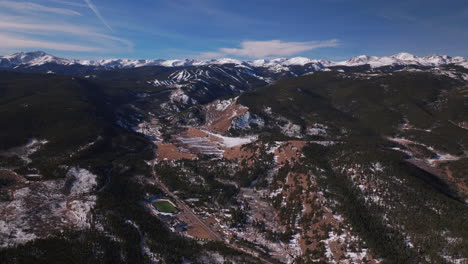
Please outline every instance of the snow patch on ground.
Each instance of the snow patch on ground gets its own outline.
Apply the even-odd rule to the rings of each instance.
[[[89,228],[92,216],[91,212],[95,205],[97,197],[91,194],[97,184],[95,175],[85,169],[77,168],[71,168],[67,174],[67,178],[63,179],[42,181],[29,181],[25,180],[9,187],[5,192],[9,193],[10,199],[0,201],[0,247],[5,247],[25,243],[37,238],[44,238],[67,229],[82,229]]]
[[[67,176],[68,177],[73,179],[73,185],[70,191],[70,193],[74,195],[88,193],[92,191],[97,185],[96,178],[97,176],[85,169],[75,168],[73,168],[68,171]]]
[[[12,148],[6,151],[1,151],[0,153],[0,157],[11,157],[16,156],[23,160],[28,164],[32,162],[32,160],[28,157],[30,156],[36,152],[44,145],[49,142],[46,140],[31,139],[28,143],[23,146]]]
[[[243,145],[248,144],[254,142],[258,139],[258,136],[254,135],[255,136],[241,137],[230,137],[224,136],[207,131],[203,130],[206,133],[222,140],[221,144],[225,147],[229,148]]]
[[[134,131],[142,134],[153,142],[162,141],[162,134],[160,131],[161,127],[157,121],[156,120],[152,120],[150,121],[146,121],[139,124],[135,127],[134,126]]]
[[[265,123],[265,121],[261,118],[249,112],[248,112],[243,115],[233,120],[231,127],[232,128],[236,130],[248,130],[252,128],[252,126],[254,126],[260,128],[264,127]]]
[[[431,146],[428,146],[422,143],[417,142],[403,138],[395,138],[387,137],[388,140],[398,143],[404,146],[407,146],[412,144],[417,145],[419,145],[426,148],[437,155],[433,158],[429,158],[424,160],[425,162],[431,166],[436,166],[437,164],[438,163],[443,162],[460,160],[460,159],[465,157],[468,155],[457,156],[447,153],[438,150]],[[412,152],[398,148],[393,148],[393,149],[401,151],[411,156],[415,156]]]
[[[352,250],[349,246],[351,243],[359,241],[359,238],[351,234],[346,230],[342,230],[340,235],[333,231],[329,232],[328,238],[321,241],[324,243],[326,251],[325,255],[330,263],[342,263],[335,260],[336,256],[332,249],[332,244],[335,243],[339,245],[346,245],[343,252],[346,260],[349,261],[346,263],[362,263],[363,259],[367,257],[368,254],[367,249],[363,248],[360,250],[356,249]]]
[[[91,211],[94,207],[96,202],[96,196],[92,195],[85,198],[87,199],[81,200],[75,200],[71,201],[68,205],[70,210],[68,214],[68,216],[78,229],[83,229],[91,227],[88,221],[90,217],[90,215],[89,215]]]
[[[191,99],[186,95],[182,89],[178,89],[171,93],[170,98],[171,102],[173,103],[177,103],[188,104]]]
[[[223,100],[218,102],[215,107],[217,111],[223,111],[225,110],[235,102],[237,101],[238,97],[237,97],[226,100]]]
[[[325,125],[316,123],[312,126],[307,128],[307,135],[316,136],[322,136],[327,134],[327,129],[329,128]]]
[[[292,123],[288,121],[289,122],[282,126],[281,125],[281,130],[284,135],[291,137],[296,137],[300,138],[302,137],[301,128],[300,126]]]
[[[427,161],[430,165],[434,165],[438,162],[455,161],[460,159],[460,157],[445,153],[437,153],[436,151],[436,157],[431,159],[427,159]]]
[[[0,220],[0,246],[2,247],[11,246],[17,244],[23,244],[29,241],[33,240],[37,238],[36,235],[29,233],[25,233],[23,230],[19,229],[11,229],[7,222],[3,221],[5,220]],[[8,234],[8,240],[3,237],[4,234]]]
[[[374,171],[383,172],[384,168],[380,162],[376,162],[372,164],[372,166],[371,170]]]

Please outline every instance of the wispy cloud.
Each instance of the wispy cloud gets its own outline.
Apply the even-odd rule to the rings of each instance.
[[[36,21],[14,22],[10,22],[13,21],[18,20],[18,17],[13,17],[9,16],[5,17],[3,15],[0,19],[0,31],[5,31],[18,33],[47,35],[47,34],[52,33],[56,34],[57,33],[86,37],[94,37],[91,39],[95,40],[104,39],[112,41],[118,42],[123,45],[129,50],[133,49],[133,44],[128,40],[101,33],[95,31],[91,28],[82,26],[76,26],[67,24],[45,23]]]
[[[205,52],[200,54],[199,57],[208,58],[214,58],[226,56],[232,56],[254,58],[265,58],[277,56],[291,56],[303,52],[326,47],[336,47],[338,44],[338,40],[332,39],[334,40],[320,41],[298,42],[284,42],[280,40],[260,41],[245,41],[241,43],[240,48],[222,48],[214,52]]]
[[[2,7],[10,9],[19,12],[40,12],[57,14],[62,15],[80,16],[81,14],[78,12],[73,10],[62,8],[49,7],[42,5],[30,2],[5,1],[0,1],[0,7]]]
[[[0,49],[1,53],[15,51],[22,48],[40,49],[66,51],[83,52],[97,52],[101,53],[114,52],[133,52],[133,43],[129,40],[102,33],[94,27],[79,24],[69,23],[60,19],[46,17],[33,13],[26,15],[17,15],[13,16],[0,11]]]
[[[64,0],[48,0],[48,2],[51,2],[59,4],[72,6],[77,7],[87,8],[88,6],[87,4],[75,2]]]
[[[10,49],[14,49],[16,50],[24,48],[43,49],[49,49],[63,51],[93,52],[101,51],[102,49],[97,47],[84,45],[74,44],[59,42],[43,40],[36,39],[18,35],[10,34],[0,33],[0,42],[2,43],[1,47],[3,50]]]
[[[69,0],[43,0],[40,4],[32,1],[27,1],[0,0],[0,52],[5,52],[18,51],[18,49],[38,49],[64,51],[97,53],[122,52],[133,52],[133,43],[129,40],[117,37],[110,34],[106,34],[101,30],[86,23],[83,19],[79,18],[82,14],[74,9],[81,11],[81,8],[90,8],[106,26],[107,28],[112,29],[102,17],[99,12],[90,0],[72,2]]]
[[[111,27],[103,17],[100,12],[97,8],[92,2],[91,0],[84,0],[85,2],[88,6],[95,14],[101,21],[109,30],[113,31],[112,27]]]

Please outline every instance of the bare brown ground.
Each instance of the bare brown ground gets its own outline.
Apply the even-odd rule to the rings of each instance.
[[[315,183],[310,182],[306,174],[298,173],[288,173],[285,183],[290,187],[286,189],[283,187],[283,197],[291,197],[300,185],[305,191],[300,196],[300,200],[303,201],[303,205],[305,209],[302,216],[313,213],[313,208],[320,208],[317,210],[323,210],[321,200],[317,193],[314,191],[309,190],[309,186],[315,185]],[[309,222],[301,224],[301,228],[304,232],[304,233],[299,240],[299,244],[302,252],[306,252],[307,249],[312,250],[318,249],[319,244],[321,239],[318,239],[327,235],[327,231],[323,230],[322,226],[330,222],[329,215],[324,212],[324,216]],[[313,243],[306,243],[307,240]]]
[[[431,166],[426,162],[424,160],[416,159],[413,158],[413,159],[408,160],[409,162],[423,170],[438,177],[443,179],[446,178],[445,172],[439,168],[437,167]]]
[[[0,180],[11,182],[11,185],[7,187],[0,189],[0,193],[6,194],[6,195],[12,199],[14,199],[14,193],[18,190],[28,186],[28,182],[21,176],[15,172],[10,170],[0,170]],[[7,211],[5,211],[5,213],[10,213]]]
[[[241,146],[238,146],[230,148],[225,148],[224,154],[223,157],[227,159],[232,160],[237,159],[240,163],[242,168],[243,161],[246,161],[247,166],[249,167],[253,166],[254,163],[252,158],[258,153],[254,152],[250,149],[244,148]]]
[[[207,133],[198,128],[192,127],[185,127],[186,131],[183,134],[184,137],[189,138],[209,138],[210,141],[215,142],[220,142],[222,141],[220,138]]]
[[[415,157],[407,160],[412,164],[425,171],[437,177],[445,182],[451,186],[456,190],[466,196],[468,196],[468,186],[464,182],[460,181],[453,177],[452,173],[449,168],[446,164],[451,161],[446,160],[442,160],[433,162],[433,164],[429,164],[426,160],[419,157]],[[399,143],[410,149],[414,154],[418,154],[419,150],[411,146],[415,143],[412,141],[400,139],[396,140],[389,139]]]
[[[282,145],[275,151],[274,155],[277,157],[277,161],[280,166],[285,165],[287,162],[291,164],[298,163],[300,162],[300,159],[302,152],[301,152],[303,148],[306,144],[308,142],[304,141],[288,141],[280,144]]]
[[[336,260],[339,260],[344,257],[344,254],[343,249],[341,244],[336,241],[333,241],[329,243],[330,249]]]
[[[211,217],[208,217],[205,221],[206,224],[210,226],[218,224],[217,223],[216,218],[213,216],[209,216]]]
[[[322,228],[327,224],[331,224],[335,220],[331,214],[325,211],[322,205],[322,197],[319,196],[317,192],[309,190],[309,186],[315,185],[315,183],[311,183],[306,174],[289,173],[287,177],[287,184],[291,187],[283,194],[287,196],[292,195],[299,185],[306,191],[301,194],[301,200],[305,202],[303,204],[305,209],[303,212],[302,216],[311,215],[309,214],[316,213],[314,210],[318,210],[323,211],[323,217],[315,217],[311,222],[303,223],[301,227],[304,232],[299,241],[302,252],[306,252],[307,249],[312,250],[318,249],[321,238],[327,236],[327,232]],[[306,243],[307,240],[313,243]]]
[[[325,206],[325,198],[318,193],[316,189],[317,185],[313,179],[302,173],[289,173],[285,182],[289,187],[286,191],[283,187],[283,197],[289,197],[294,194],[298,187],[301,186],[304,191],[300,196],[300,200],[303,201],[304,211],[303,209],[302,217],[306,217],[311,216],[310,221],[301,222],[300,227],[303,231],[299,240],[299,245],[303,254],[308,250],[311,251],[319,249],[320,241],[328,237],[329,228],[327,226],[331,227],[335,230],[343,229],[344,227],[340,220],[336,219],[332,211]],[[344,256],[343,245],[346,245],[337,241],[332,241],[329,245],[334,260],[338,263]],[[368,253],[366,257],[370,262],[368,263],[376,263],[375,259]],[[347,240],[351,239],[349,234],[344,238]],[[311,215],[321,212],[322,213],[315,216]],[[361,261],[357,261],[354,263],[361,263]]]
[[[23,182],[25,181],[24,178],[19,175],[15,172],[10,170],[6,170],[0,169],[0,179],[6,181],[10,181],[15,183],[19,182]]]
[[[447,183],[459,193],[463,194],[464,196],[468,196],[468,186],[462,181],[454,177],[452,172],[447,165],[442,167],[442,164],[446,164],[447,161],[436,163],[438,167],[431,166],[425,162],[421,160],[417,159],[410,159],[409,162],[423,170],[431,174],[436,176],[442,180]]]
[[[199,225],[191,225],[189,224],[187,228],[187,233],[189,236],[204,240],[214,240],[214,239],[204,228]]]
[[[182,133],[181,137],[186,138],[207,138],[217,150],[224,150],[223,157],[230,160],[238,159],[240,163],[245,160],[247,161],[247,165],[249,166],[253,165],[253,161],[251,160],[254,156],[258,154],[258,153],[251,150],[242,146],[237,146],[228,148],[220,145],[222,139],[213,135],[209,134],[201,129],[193,127],[186,127],[186,130]],[[197,153],[197,150],[193,149],[193,153]]]
[[[230,105],[224,110],[220,111],[216,109],[216,105],[218,102],[217,100],[216,102],[207,106],[207,121],[205,127],[210,130],[215,131],[221,134],[227,133],[234,119],[243,115],[248,112],[248,108],[240,105],[235,102]]]
[[[256,153],[249,149],[238,146],[228,148],[221,145],[222,139],[216,136],[210,134],[196,127],[184,127],[184,131],[179,134],[172,137],[172,143],[165,143],[157,142],[158,150],[158,160],[165,160],[170,161],[184,159],[194,159],[204,150],[193,146],[189,143],[182,143],[182,139],[205,138],[207,141],[199,143],[205,146],[211,146],[213,150],[224,150],[223,157],[230,160],[237,159],[241,161],[246,159],[249,166],[254,163],[250,159],[256,155]],[[179,151],[182,146],[185,152]]]
[[[185,127],[184,126],[185,130],[182,134],[188,138],[195,138],[199,137],[201,138],[205,137],[209,137],[210,135],[203,131],[197,128],[188,126],[190,127]]]
[[[173,144],[164,144],[160,142],[157,143],[158,149],[158,154],[157,159],[160,160],[165,160],[170,161],[184,159],[192,159],[196,158],[196,156],[190,153],[186,153],[182,152]]]
[[[450,166],[445,166],[445,173],[447,177],[448,180],[455,185],[457,190],[463,194],[464,196],[468,196],[468,187],[465,183],[465,182],[461,180],[454,177],[452,172],[449,167]]]

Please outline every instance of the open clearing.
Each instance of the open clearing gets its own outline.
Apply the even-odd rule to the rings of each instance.
[[[164,200],[160,200],[153,203],[153,204],[158,211],[164,213],[173,213],[177,212],[177,208],[169,201]]]

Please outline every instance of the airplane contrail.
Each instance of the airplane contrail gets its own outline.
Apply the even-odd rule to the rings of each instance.
[[[108,29],[109,27],[109,30],[113,31],[112,27],[110,26],[102,16],[97,8],[92,2],[91,0],[84,0],[84,1],[87,5],[95,14]]]

